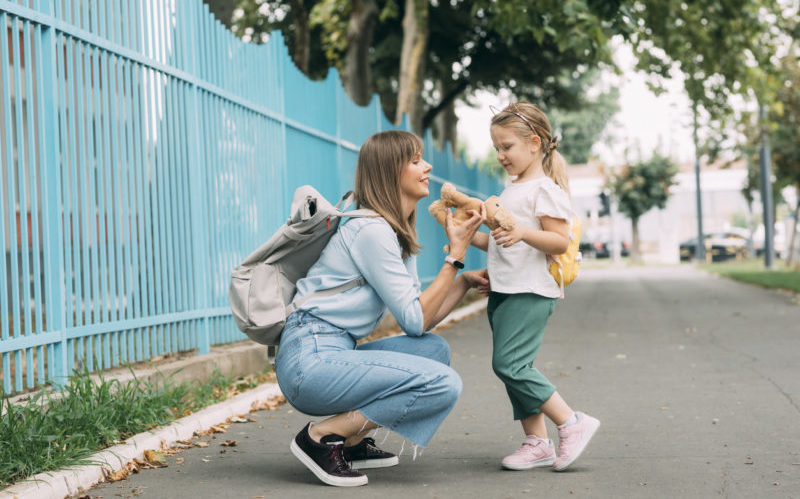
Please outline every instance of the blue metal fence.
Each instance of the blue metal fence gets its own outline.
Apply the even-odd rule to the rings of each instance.
[[[294,187],[310,182],[331,200],[351,188],[358,147],[371,133],[391,128],[376,98],[364,108],[347,99],[334,70],[324,82],[310,81],[295,68],[278,33],[262,46],[243,44],[219,24],[199,0],[0,0],[0,158],[0,231],[5,257],[0,263],[0,386],[8,394],[66,378],[75,368],[102,369],[191,349],[206,354],[211,346],[243,339],[232,321],[227,302],[228,272],[248,253],[266,239],[285,219]],[[498,183],[434,147],[428,133],[425,157],[434,164],[433,193],[446,178],[474,195],[499,191]],[[440,265],[444,234],[425,213],[417,226],[426,251],[420,256],[420,274],[430,280]],[[476,252],[469,255],[469,265],[482,265],[483,257]]]

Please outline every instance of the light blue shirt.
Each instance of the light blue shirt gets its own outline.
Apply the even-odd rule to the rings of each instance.
[[[424,321],[419,297],[421,288],[417,273],[415,254],[402,260],[402,250],[396,235],[390,225],[381,218],[354,218],[344,220],[306,276],[297,282],[297,292],[293,300],[297,300],[315,292],[336,287],[362,275],[368,283],[331,296],[311,298],[299,308],[349,332],[356,339],[363,338],[374,330],[388,308],[406,334],[417,337],[424,333]]]

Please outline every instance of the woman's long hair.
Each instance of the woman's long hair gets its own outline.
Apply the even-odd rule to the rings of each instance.
[[[559,143],[558,138],[553,136],[550,123],[543,111],[537,106],[528,102],[511,103],[501,111],[494,115],[491,121],[491,126],[499,126],[510,129],[517,135],[523,139],[530,140],[536,135],[540,138],[542,150],[544,155],[542,164],[544,173],[568,194],[570,193],[566,168],[566,161],[557,150]]]
[[[423,143],[416,135],[403,131],[387,131],[375,134],[368,138],[360,148],[355,175],[355,196],[359,206],[374,210],[388,222],[396,234],[402,250],[402,257],[405,258],[411,254],[417,254],[421,247],[417,242],[416,221],[416,208],[407,218],[403,219],[400,189],[400,177],[405,167],[424,151]]]

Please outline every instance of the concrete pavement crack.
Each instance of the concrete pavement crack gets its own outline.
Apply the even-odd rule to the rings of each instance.
[[[748,366],[748,368],[762,379],[769,382],[788,402],[795,410],[800,415],[800,405],[774,380],[770,377],[762,373],[754,366]],[[715,333],[719,328],[719,326],[709,329],[710,344],[715,347],[729,354],[734,354],[749,360],[754,363],[758,361],[758,358],[753,356],[748,355],[736,349],[731,348],[718,343]]]

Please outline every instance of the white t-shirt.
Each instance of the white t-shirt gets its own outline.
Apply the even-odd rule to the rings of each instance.
[[[561,296],[561,290],[549,272],[545,253],[521,241],[507,248],[499,247],[490,235],[488,248],[487,265],[492,291],[510,294],[515,293],[534,293],[542,296],[554,298]],[[563,219],[569,221],[573,215],[568,194],[546,175],[526,182],[508,184],[499,198],[501,203],[514,217],[517,223],[541,230],[540,216],[545,216]]]

